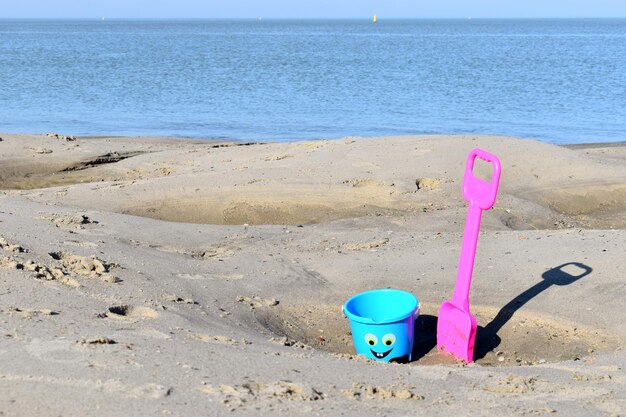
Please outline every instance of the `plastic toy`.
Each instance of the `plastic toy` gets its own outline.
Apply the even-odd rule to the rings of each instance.
[[[419,312],[418,300],[410,293],[393,289],[378,289],[360,293],[347,300],[343,307],[344,314],[349,318],[356,352],[374,360],[389,362],[390,360],[407,357],[410,362],[414,338],[414,322]]]
[[[477,326],[476,318],[469,311],[469,294],[480,226],[482,211],[490,209],[495,202],[500,178],[501,166],[499,159],[494,155],[479,149],[473,149],[468,156],[464,175],[463,188],[463,196],[469,202],[469,206],[465,229],[457,278],[452,300],[444,301],[439,310],[437,329],[437,347],[439,351],[447,352],[468,363],[473,361],[474,348]],[[474,162],[477,157],[493,165],[493,170],[491,182],[486,182],[473,175]]]

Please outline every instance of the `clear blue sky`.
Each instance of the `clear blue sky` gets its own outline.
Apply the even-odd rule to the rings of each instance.
[[[626,0],[0,0],[0,17],[18,18],[22,17],[45,18],[76,17],[95,17],[180,18],[190,17],[195,18],[262,17],[269,18],[354,18],[369,17],[376,12],[380,18],[405,17],[409,18],[484,17],[626,17]]]

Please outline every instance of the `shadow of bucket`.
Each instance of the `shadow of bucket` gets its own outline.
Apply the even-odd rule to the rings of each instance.
[[[393,289],[378,289],[360,293],[347,300],[343,307],[343,312],[350,321],[353,339],[357,354],[363,355],[370,359],[388,362],[393,359],[405,357],[410,361],[414,339],[414,322],[419,312],[419,303],[415,296],[407,292]]]

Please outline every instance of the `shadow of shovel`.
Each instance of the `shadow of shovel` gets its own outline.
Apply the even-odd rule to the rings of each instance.
[[[512,317],[515,313],[529,301],[544,291],[553,286],[567,286],[579,280],[588,275],[592,272],[592,268],[584,264],[577,262],[569,262],[553,268],[547,271],[542,274],[542,281],[529,288],[508,302],[498,313],[491,322],[484,327],[479,327],[477,333],[474,360],[484,358],[487,353],[500,346],[501,338],[497,335],[500,330]],[[567,271],[576,271],[571,273]]]

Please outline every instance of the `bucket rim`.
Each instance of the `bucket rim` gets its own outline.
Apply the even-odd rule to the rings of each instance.
[[[377,325],[388,324],[402,321],[415,314],[419,311],[419,307],[420,305],[418,299],[411,293],[403,290],[387,288],[383,288],[381,289],[373,289],[359,293],[351,297],[343,304],[342,309],[344,314],[350,321],[354,321],[360,323]],[[400,293],[404,295],[408,295],[410,298],[412,306],[408,312],[394,317],[385,318],[382,320],[374,320],[368,317],[363,317],[350,312],[346,307],[356,299],[363,296],[374,292],[378,293],[382,292],[393,293]]]

